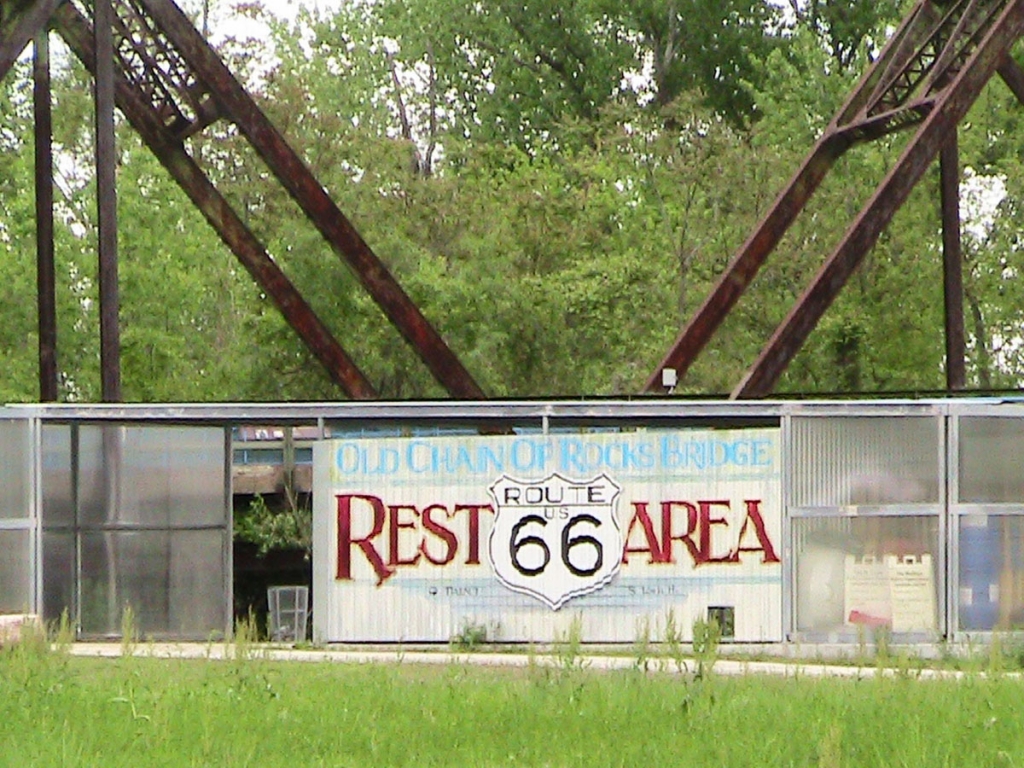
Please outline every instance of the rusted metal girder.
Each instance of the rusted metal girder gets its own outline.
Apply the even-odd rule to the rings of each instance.
[[[35,37],[33,60],[33,99],[35,143],[35,194],[37,273],[37,313],[39,369],[39,389],[41,402],[55,402],[58,397],[58,378],[56,354],[57,341],[54,234],[54,201],[52,131],[52,104],[48,32],[44,28]]]
[[[940,187],[943,234],[944,288],[944,306],[946,353],[946,375],[947,391],[963,390],[966,386],[965,341],[963,306],[962,249],[959,198],[959,151],[956,128],[940,150]]]
[[[822,135],[799,170],[742,247],[646,384],[646,391],[660,390],[663,368],[674,368],[679,376],[686,372],[735,304],[838,157],[848,146],[921,125],[917,138],[882,186],[851,228],[815,283],[804,295],[765,348],[756,363],[733,393],[733,397],[764,396],[774,383],[852,271],[942,146],[944,140],[966,110],[959,107],[966,97],[971,104],[997,65],[1013,89],[1015,63],[1005,53],[1019,35],[1020,2],[1008,0],[919,0]]]
[[[647,381],[645,391],[653,391],[662,387],[661,370],[674,368],[680,380],[750,284],[767,258],[836,161],[849,146],[849,142],[832,132],[821,139],[750,237],[733,258],[709,295],[683,330],[657,369]]]
[[[323,365],[333,380],[353,399],[372,399],[378,396],[374,388],[269,255],[261,243],[246,226],[185,149],[175,132],[175,124],[166,120],[167,113],[153,106],[152,93],[143,91],[137,81],[131,82],[118,70],[114,80],[116,102],[118,107],[160,161],[255,280],[267,293],[289,324]],[[91,72],[95,67],[92,29],[87,19],[72,4],[61,8],[54,17],[55,27],[74,53]]]
[[[95,66],[93,71],[95,86],[95,144],[97,203],[99,317],[101,396],[103,402],[114,403],[121,402],[120,341],[116,175],[117,160],[114,121],[114,89],[113,12],[110,0],[94,0],[94,24]]]
[[[906,147],[897,163],[874,193],[818,274],[776,331],[754,364],[732,394],[733,398],[761,397],[769,393],[780,376],[852,273],[950,137],[998,66],[1003,63],[1010,46],[1024,34],[1024,0],[983,3],[979,1],[965,4],[981,13],[995,11],[982,39],[969,55],[955,58],[955,74],[941,92],[937,94],[928,115]]]
[[[1009,55],[999,64],[998,71],[1001,77],[1011,91],[1023,105],[1024,103],[1024,69],[1014,60]]]
[[[36,0],[8,20],[5,18],[0,30],[0,81],[5,77],[14,63],[32,40],[45,28],[54,11],[65,0]]]
[[[172,0],[122,0],[122,6],[131,7],[141,16],[148,16],[189,68],[197,83],[215,101],[220,114],[234,122],[268,167],[336,252],[341,255],[389,319],[418,353],[434,376],[452,396],[475,399],[485,396],[481,388],[353,226],[337,207],[327,192],[214,51]]]
[[[762,266],[837,160],[854,142],[865,137],[869,131],[844,130],[854,123],[863,122],[866,106],[890,68],[902,66],[925,34],[922,30],[934,20],[920,7],[905,19],[884,48],[874,65],[867,71],[802,164],[747,240],[734,256],[708,296],[682,331],[660,364],[647,381],[644,391],[656,391],[662,388],[661,371],[667,368],[675,370],[680,380],[751,283]],[[886,117],[889,122],[879,121],[876,131],[884,131],[894,118]]]

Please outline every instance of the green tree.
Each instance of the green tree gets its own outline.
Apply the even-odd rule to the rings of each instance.
[[[761,0],[641,0],[629,3],[602,3],[605,11],[617,24],[620,36],[637,41],[635,67],[641,71],[649,66],[650,88],[656,107],[666,107],[685,92],[701,92],[709,106],[736,126],[747,126],[759,113],[751,88],[758,80],[757,61],[764,58],[779,42],[770,32],[777,26],[777,8]]]
[[[885,43],[887,30],[895,25],[910,6],[903,0],[879,0],[875,2],[863,2],[859,0],[788,0],[789,7],[798,23],[806,26],[814,32],[839,66],[845,69],[858,64],[863,67]]]
[[[565,396],[635,393],[848,94],[893,4],[843,17],[840,2],[798,3],[795,26],[782,30],[772,6],[762,2],[690,3],[649,0],[624,6],[601,1],[480,5],[457,0],[346,4],[338,14],[300,14],[295,24],[274,23],[269,41],[228,40],[222,51],[332,196],[490,395]],[[123,370],[126,398],[139,400],[334,399],[342,394],[145,148],[123,125],[119,127]],[[932,173],[897,216],[781,380],[780,391],[894,390],[942,387],[941,263],[936,178]],[[218,122],[188,143],[195,156],[385,398],[426,398],[445,395],[352,274],[230,125]],[[899,153],[905,134],[848,151],[684,381],[683,391],[722,394],[733,387]],[[1015,331],[1021,320],[1009,277],[1018,271],[1021,158],[1013,137],[1021,110],[999,91],[979,103],[963,133],[964,156],[981,176],[1003,179],[1007,192],[984,235],[967,242],[972,377],[994,386],[1017,381],[1024,356]],[[58,73],[56,138],[62,152],[58,231],[60,352],[66,400],[98,396],[97,310],[90,98],[79,67]],[[18,89],[4,83],[0,165],[0,272],[5,281],[8,370],[0,385],[8,400],[34,398],[35,373],[34,310],[14,295],[33,295],[30,125],[23,67]],[[269,46],[278,60],[266,68],[258,55]]]

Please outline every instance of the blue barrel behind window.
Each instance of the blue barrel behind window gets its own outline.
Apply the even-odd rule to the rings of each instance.
[[[960,518],[959,553],[959,625],[961,630],[992,630],[999,620],[999,581],[1002,564],[1001,545],[1001,532],[998,518],[994,516],[970,515]]]

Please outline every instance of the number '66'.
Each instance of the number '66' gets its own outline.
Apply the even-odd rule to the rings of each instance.
[[[583,533],[572,536],[573,529],[578,525],[586,523],[598,528],[602,524],[595,516],[585,513],[581,513],[573,516],[563,528],[561,537],[560,558],[568,570],[576,576],[586,577],[595,574],[603,565],[603,544],[592,535]],[[544,572],[551,560],[550,548],[544,538],[539,535],[526,532],[526,535],[520,535],[527,525],[534,524],[546,527],[549,521],[539,515],[531,514],[523,517],[513,526],[509,543],[509,550],[512,563],[518,572],[527,576],[536,576]],[[521,552],[530,547],[538,548],[542,556],[540,564],[535,566],[525,565],[520,558]],[[579,553],[579,547],[586,547],[586,551],[593,550],[593,563],[589,565],[578,565],[580,557],[576,554],[574,563],[574,552]]]

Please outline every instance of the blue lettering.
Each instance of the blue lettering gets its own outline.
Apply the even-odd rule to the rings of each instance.
[[[435,449],[428,444],[418,440],[414,440],[407,445],[406,452],[406,464],[409,470],[415,473],[422,473],[433,470],[435,473],[437,470],[437,458]]]
[[[587,471],[579,456],[583,448],[583,444],[580,440],[573,438],[562,438],[559,442],[560,452],[559,467],[564,470],[574,470],[582,472]]]
[[[679,440],[677,436],[673,435],[666,435],[661,437],[660,446],[660,463],[663,468],[672,469],[680,467],[685,462],[685,455],[680,452],[679,447]]]
[[[653,452],[653,446],[646,441],[635,446],[634,467],[642,469],[648,469],[654,467],[655,464]]]
[[[711,467],[725,466],[729,463],[731,458],[730,445],[719,441],[714,441],[708,440],[707,447],[709,456],[708,465]]]
[[[773,441],[769,439],[727,441],[711,439],[681,441],[677,435],[665,435],[660,437],[657,450],[659,463],[665,469],[691,468],[697,470],[729,466],[744,467],[758,467],[771,466]],[[629,466],[640,468],[651,466],[651,446],[644,444],[635,447],[635,454],[624,454],[623,469]]]
[[[772,463],[772,457],[768,454],[772,443],[768,440],[756,440],[752,441],[753,455],[752,465],[757,466],[770,466]]]
[[[361,460],[361,451],[359,446],[349,443],[344,443],[338,447],[336,454],[336,465],[338,470],[345,474],[354,474],[358,472],[363,464]]]
[[[547,461],[548,447],[545,442],[522,438],[513,442],[511,446],[511,464],[516,471],[527,471],[531,470],[544,471]]]
[[[598,467],[603,466],[614,469],[619,469],[624,467],[626,462],[626,454],[628,447],[622,443],[617,443],[604,446],[596,446],[599,452],[601,462]],[[618,462],[613,458],[618,453]]]
[[[698,469],[703,470],[707,464],[706,455],[704,444],[694,441],[688,441],[686,444],[686,458],[683,465],[689,465],[692,459],[692,464]]]
[[[500,456],[493,451],[490,445],[481,445],[479,449],[479,471],[484,472],[492,471],[499,472],[504,472],[504,450],[500,451]]]
[[[369,467],[368,458],[364,453],[364,459],[367,463],[364,468],[365,474],[391,474],[397,471],[399,466],[399,455],[397,450],[393,448],[388,448],[380,447],[376,456],[377,462],[373,467]]]
[[[457,473],[460,469],[464,469],[470,473],[474,473],[474,464],[468,450],[463,444],[456,447],[454,466],[449,468],[449,472]]]

